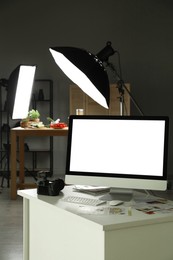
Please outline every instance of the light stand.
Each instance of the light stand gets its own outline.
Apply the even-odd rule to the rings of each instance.
[[[33,84],[35,75],[36,67],[35,65],[19,65],[10,75],[9,79],[7,80],[2,79],[0,82],[1,85],[4,84],[6,88],[7,92],[7,96],[6,105],[5,109],[7,113],[7,119],[8,121],[6,125],[6,129],[5,130],[7,135],[6,140],[7,144],[6,142],[4,149],[5,155],[1,157],[1,159],[0,164],[5,158],[6,160],[5,168],[7,164],[7,176],[4,174],[2,178],[1,188],[3,185],[4,178],[7,178],[7,184],[9,188],[9,183],[10,173],[9,164],[10,158],[9,160],[10,152],[10,142],[9,137],[10,133],[9,118],[9,114],[11,117],[11,119],[20,119],[25,118],[28,112],[29,108]],[[2,124],[2,119],[1,122]]]
[[[124,115],[124,91],[126,91],[130,97],[131,100],[141,115],[144,115],[143,111],[141,109],[133,96],[126,86],[124,82],[120,77],[112,63],[107,62],[107,66],[113,71],[113,76],[114,74],[115,79],[118,79],[117,85],[118,83],[118,88],[120,95],[119,100],[120,98],[120,113],[121,111],[120,115]]]
[[[124,108],[125,104],[124,99],[124,92],[126,91],[130,97],[131,100],[141,115],[144,115],[143,111],[141,109],[137,103],[133,96],[126,86],[122,78],[120,56],[119,52],[114,50],[111,45],[111,41],[107,42],[106,47],[103,48],[96,56],[103,62],[105,62],[107,68],[108,67],[113,73],[113,75],[115,79],[117,82],[117,87],[119,91],[120,97],[119,96],[120,108],[120,114],[121,116],[124,115]],[[109,57],[113,55],[115,53],[119,54],[118,55],[118,59],[119,69],[120,73],[118,73],[113,64],[109,62]]]

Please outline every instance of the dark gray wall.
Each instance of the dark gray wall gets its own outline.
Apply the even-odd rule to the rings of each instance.
[[[11,72],[17,65],[22,63],[37,64],[38,68],[36,74],[36,78],[51,78],[54,82],[54,118],[59,117],[62,121],[66,121],[69,114],[68,94],[70,81],[64,76],[55,64],[48,50],[49,46],[72,46],[81,47],[96,53],[103,48],[108,40],[112,41],[113,47],[119,51],[121,55],[121,62],[124,82],[131,82],[133,94],[146,115],[169,115],[170,121],[169,160],[168,169],[170,177],[173,171],[173,164],[172,160],[173,130],[172,102],[173,90],[173,21],[173,2],[170,0],[95,0],[86,1],[76,0],[71,1],[45,0],[32,0],[28,1],[22,0],[1,0],[0,5],[0,78],[5,77],[7,78]],[[64,172],[66,143],[63,138],[55,140],[55,158],[58,157],[59,161],[55,166],[55,172],[60,174]],[[116,62],[115,55],[111,58],[112,62]]]

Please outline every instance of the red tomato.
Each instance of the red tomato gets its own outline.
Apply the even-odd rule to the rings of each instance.
[[[50,128],[59,129],[61,129],[67,127],[67,124],[66,124],[62,122],[63,123],[52,123],[50,124]]]

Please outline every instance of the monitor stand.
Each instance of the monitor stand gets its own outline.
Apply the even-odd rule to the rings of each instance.
[[[125,189],[111,188],[109,193],[106,194],[100,197],[100,200],[107,201],[115,200],[130,201],[133,197],[133,190],[127,189]]]

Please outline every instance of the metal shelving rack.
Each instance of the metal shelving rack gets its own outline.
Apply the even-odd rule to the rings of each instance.
[[[10,173],[9,162],[9,153],[10,145],[9,136],[10,132],[9,121],[9,114],[7,110],[6,104],[7,86],[0,84],[0,174],[2,177],[7,179],[7,185],[9,188],[9,177]]]
[[[44,122],[44,124],[48,123],[46,118],[49,117],[53,118],[53,81],[49,79],[37,79],[34,84],[31,103],[30,108],[35,110],[37,109],[40,113],[40,120]],[[28,152],[29,153],[32,154],[32,166],[31,168],[27,166],[27,168],[34,173],[38,172],[40,170],[46,170],[50,171],[51,174],[53,174],[53,137],[47,137],[48,141],[47,143],[45,139],[44,142],[41,140],[40,144],[38,139],[35,143],[31,138],[27,143],[29,147],[29,151],[26,151],[26,156]],[[38,162],[42,160],[39,160],[40,156],[44,158],[44,157],[48,158],[47,157],[48,152],[49,154],[49,166],[47,167],[39,167]],[[33,148],[33,144],[34,142],[34,146]]]

